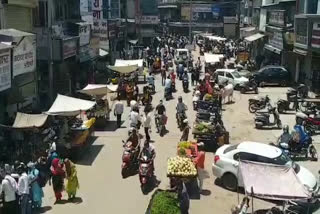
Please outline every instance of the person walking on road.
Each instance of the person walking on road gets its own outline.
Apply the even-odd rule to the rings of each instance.
[[[17,188],[17,184],[14,178],[10,175],[9,166],[8,164],[5,164],[5,172],[6,174],[0,186],[0,193],[4,193],[3,208],[3,212],[5,213],[9,213],[16,214],[17,212],[17,207],[18,205],[16,196]]]
[[[120,97],[118,97],[118,101],[116,102],[114,110],[114,114],[117,118],[117,127],[120,128],[121,126],[121,117],[123,113],[124,109],[124,105],[123,104],[120,100]]]
[[[145,110],[145,114],[143,118],[143,124],[145,132],[146,139],[149,143],[150,141],[150,136],[149,132],[151,129],[151,113],[148,111],[150,110],[146,108]]]
[[[27,165],[29,169],[29,171],[28,176],[30,180],[30,184],[31,188],[32,198],[33,206],[38,209],[39,208],[41,208],[42,204],[42,199],[44,196],[43,190],[39,183],[39,179],[40,173],[38,169],[36,169],[35,165],[36,164],[31,162]]]
[[[163,87],[165,85],[166,75],[166,68],[164,65],[163,68],[161,70],[162,84]]]
[[[64,188],[64,184],[65,172],[63,169],[63,165],[60,163],[60,159],[56,158],[52,161],[51,174],[52,172],[52,182],[54,193],[55,193],[56,201],[55,203],[59,203],[61,201],[62,197],[62,192]]]
[[[188,141],[189,131],[190,128],[188,124],[188,119],[185,119],[183,122],[183,128],[182,135],[180,139],[180,141]]]
[[[66,169],[67,180],[66,191],[68,195],[68,199],[71,200],[75,198],[76,197],[77,189],[79,189],[79,183],[77,175],[77,172],[75,164],[70,161],[69,159],[65,159],[64,161]]]
[[[29,180],[28,176],[26,172],[27,170],[25,165],[23,164],[21,164],[18,168],[18,170],[17,170],[20,176],[18,182],[18,192],[20,199],[20,214],[31,214],[31,209],[32,211],[30,200],[29,183],[30,183]]]
[[[194,160],[194,162],[197,168],[198,173],[199,189],[200,194],[202,193],[203,187],[203,181],[205,177],[204,163],[205,161],[205,152],[203,151],[204,147],[204,143],[202,142],[198,144],[199,153],[197,157]]]

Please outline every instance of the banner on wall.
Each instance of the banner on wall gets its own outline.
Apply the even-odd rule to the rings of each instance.
[[[11,88],[11,53],[10,49],[1,49],[0,52],[0,91],[3,91],[7,89]]]
[[[13,77],[20,75],[25,73],[34,72],[36,67],[36,37],[34,36],[26,36],[20,38],[17,43],[13,50]]]

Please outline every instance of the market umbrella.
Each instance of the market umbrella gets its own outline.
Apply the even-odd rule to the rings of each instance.
[[[67,96],[58,94],[58,95],[51,107],[46,113],[46,114],[51,115],[70,116],[74,116],[79,115],[82,111],[86,111],[92,108],[96,103],[97,102],[89,101],[85,100]]]
[[[105,94],[117,91],[118,85],[113,85],[95,84],[88,84],[86,87],[81,90],[79,90],[79,92],[92,96],[94,96],[105,95]]]
[[[109,69],[122,74],[128,74],[133,72],[137,70],[138,69],[138,65],[130,65],[128,66],[108,66]]]

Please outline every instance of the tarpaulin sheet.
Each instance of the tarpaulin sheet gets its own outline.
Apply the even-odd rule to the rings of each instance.
[[[12,126],[14,128],[32,128],[36,127],[38,128],[43,126],[47,119],[48,115],[44,114],[28,114],[17,112],[15,120]]]
[[[205,59],[205,63],[212,63],[210,64],[218,63],[220,62],[220,58],[221,60],[224,56],[221,54],[213,54],[205,53],[204,55]]]
[[[138,65],[131,65],[127,66],[108,66],[109,69],[120,73],[123,74],[128,74],[133,72],[137,70],[138,69]]]
[[[105,95],[105,94],[117,91],[118,85],[113,85],[95,84],[88,84],[86,87],[81,90],[79,90],[79,92],[92,96],[94,96]]]
[[[143,59],[133,60],[126,60],[116,59],[114,67],[115,66],[123,66],[138,65],[139,67],[143,67]]]
[[[284,165],[277,165],[261,163],[245,161],[240,161],[239,168],[240,172],[242,176],[245,190],[249,194],[251,194],[253,189],[253,195],[261,198],[275,200],[294,200],[310,198],[311,194],[302,183],[301,183],[292,167]]]
[[[96,103],[94,102],[76,98],[71,97],[58,94],[58,95],[50,109],[45,113],[51,115],[70,116],[74,116],[79,115],[81,111],[85,111],[91,109]]]

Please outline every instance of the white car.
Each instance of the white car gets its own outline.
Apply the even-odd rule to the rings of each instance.
[[[223,186],[227,189],[234,191],[236,190],[238,186],[242,187],[244,186],[243,181],[241,174],[238,169],[239,165],[239,160],[245,160],[272,164],[283,165],[288,165],[292,166],[297,175],[300,180],[309,190],[309,191],[317,193],[319,190],[319,186],[316,178],[310,171],[294,162],[287,156],[277,147],[261,143],[245,141],[241,143],[233,145],[225,145],[219,148],[216,152],[212,166],[213,173],[216,177],[221,179]]]
[[[221,84],[226,82],[227,81],[233,84],[234,88],[238,88],[240,85],[244,84],[244,83],[249,81],[248,78],[241,76],[239,72],[235,69],[218,69],[214,72],[216,72],[218,76],[218,83]]]
[[[175,63],[177,66],[180,62],[181,63],[185,66],[188,66],[191,61],[192,61],[192,57],[190,51],[187,49],[176,49],[175,52]]]

